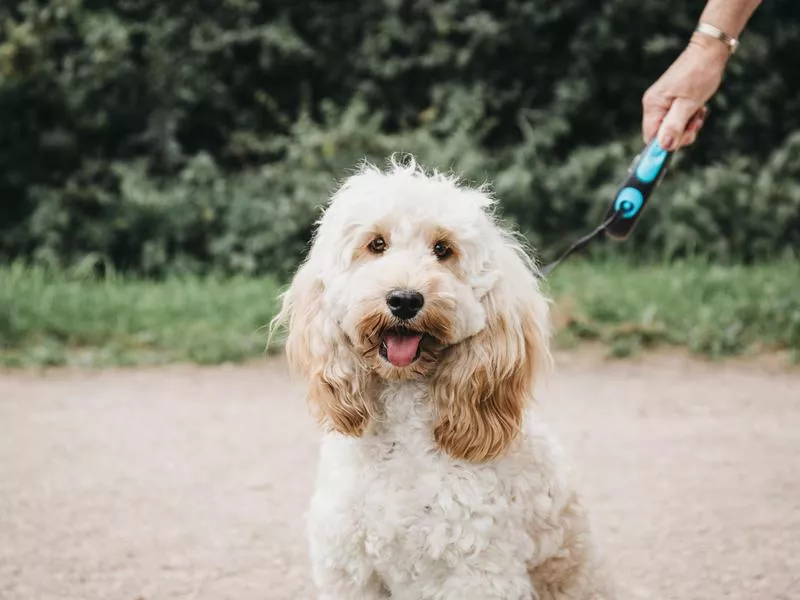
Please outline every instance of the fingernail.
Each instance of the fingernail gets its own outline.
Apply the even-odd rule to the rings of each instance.
[[[672,135],[667,134],[662,138],[661,143],[662,148],[667,151],[672,150],[675,141]]]

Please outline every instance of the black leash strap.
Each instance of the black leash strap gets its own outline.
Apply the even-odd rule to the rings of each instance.
[[[547,277],[553,269],[559,265],[564,260],[572,254],[584,248],[593,240],[603,233],[610,227],[614,225],[623,215],[624,210],[617,210],[607,217],[601,224],[588,234],[580,238],[576,241],[564,252],[558,258],[544,266],[541,270],[542,277]]]

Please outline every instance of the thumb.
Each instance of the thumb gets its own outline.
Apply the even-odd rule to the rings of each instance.
[[[683,98],[677,98],[673,102],[669,110],[664,118],[658,133],[659,144],[666,150],[674,150],[678,145],[690,121],[697,111],[702,108],[702,103],[698,103],[694,101]]]
[[[643,115],[642,128],[643,138],[645,143],[649,143],[657,134],[659,127],[668,111],[669,105],[662,105],[656,104],[645,107]]]

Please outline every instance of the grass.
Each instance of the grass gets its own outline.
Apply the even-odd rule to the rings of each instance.
[[[269,278],[172,278],[158,282],[113,277],[103,280],[81,278],[15,266],[0,268],[0,365],[14,366],[74,364],[96,366],[144,364],[184,361],[208,364],[241,361],[264,354],[267,337],[266,327],[277,309],[278,282]]]
[[[266,327],[277,308],[278,283],[270,278],[172,278],[158,282],[115,277],[99,280],[14,265],[0,268],[0,366],[88,365],[101,366],[178,362],[215,363],[242,361],[263,355],[266,343]],[[547,290],[556,298],[557,343],[561,346],[573,346],[587,340],[605,343],[613,355],[622,357],[656,345],[677,345],[705,355],[718,356],[785,350],[800,358],[800,264],[787,262],[748,267],[717,267],[697,263],[635,268],[621,263],[576,262],[563,265],[551,275]]]
[[[613,355],[624,356],[644,348],[667,344],[686,347],[693,352],[715,357],[773,351],[788,351],[795,361],[800,357],[800,263],[788,261],[764,265],[723,267],[694,263],[633,268],[621,263],[590,264],[574,263],[551,275],[551,293],[557,300],[556,319],[561,345],[574,345],[583,340],[597,340],[608,344]]]

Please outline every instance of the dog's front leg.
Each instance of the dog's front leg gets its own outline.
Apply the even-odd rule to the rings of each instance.
[[[350,520],[348,514],[326,515],[322,512],[312,512],[309,522],[310,526],[310,550],[313,580],[319,593],[319,600],[384,600],[391,597],[375,572],[371,561],[364,551],[364,535],[354,520]]]
[[[434,593],[423,597],[433,600],[530,600],[534,597],[530,579],[521,564],[518,569],[506,562],[501,564],[485,564],[478,566],[469,567],[465,565],[459,565],[444,577]]]
[[[390,597],[382,581],[375,572],[373,561],[366,551],[366,533],[364,529],[363,508],[364,493],[360,486],[361,473],[350,467],[357,462],[347,454],[353,451],[352,442],[337,439],[323,441],[322,458],[319,469],[315,493],[312,499],[308,520],[308,528],[312,576],[321,600],[384,600]]]
[[[328,571],[322,580],[318,579],[315,571],[315,581],[320,591],[319,600],[386,600],[391,597],[381,584],[377,577],[373,575],[368,582],[364,583],[352,579],[349,574],[343,571],[338,572]]]

